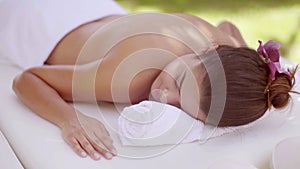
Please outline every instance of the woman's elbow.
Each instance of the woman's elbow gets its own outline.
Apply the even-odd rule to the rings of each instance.
[[[12,84],[12,88],[14,92],[15,92],[18,96],[21,90],[22,90],[22,86],[25,86],[26,84],[26,80],[28,80],[32,74],[30,69],[24,71],[23,72],[15,77]]]
[[[17,93],[18,89],[18,85],[20,80],[20,76],[23,74],[20,74],[16,76],[13,81],[12,88],[15,93]]]

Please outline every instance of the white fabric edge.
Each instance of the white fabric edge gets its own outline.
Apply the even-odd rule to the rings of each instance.
[[[8,142],[6,138],[0,129],[0,163],[0,168],[5,169],[24,169],[22,165],[11,147]]]

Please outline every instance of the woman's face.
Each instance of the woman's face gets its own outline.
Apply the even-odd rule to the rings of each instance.
[[[151,89],[151,98],[156,101],[169,104],[180,108],[195,118],[202,120],[205,120],[205,115],[199,108],[200,99],[199,94],[199,88],[201,79],[200,68],[201,60],[195,55],[186,55],[177,58],[166,66],[152,84]]]

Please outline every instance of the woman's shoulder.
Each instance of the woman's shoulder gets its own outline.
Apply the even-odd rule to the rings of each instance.
[[[205,20],[200,17],[193,15],[189,14],[178,13],[172,15],[174,15],[182,18],[185,19],[196,27],[207,39],[210,43],[214,46],[224,45],[235,46],[235,43],[231,37],[227,34],[219,30],[217,27]]]
[[[190,14],[184,13],[173,13],[171,14],[182,18],[188,21],[192,24],[198,27],[207,27],[214,28],[216,27],[212,25],[212,24],[198,16]]]

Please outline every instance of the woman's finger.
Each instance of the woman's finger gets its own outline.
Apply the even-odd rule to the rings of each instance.
[[[99,155],[91,144],[85,136],[81,135],[79,135],[77,139],[81,146],[89,155],[91,157],[95,160],[99,160],[100,159],[100,155]]]
[[[86,157],[87,155],[86,153],[82,148],[78,142],[74,137],[67,139],[66,141],[77,154],[82,157]]]
[[[113,139],[112,141],[111,137],[105,137],[101,139],[102,142],[109,151],[110,152],[114,155],[117,155],[117,152],[114,146],[113,145]]]
[[[103,155],[106,159],[112,159],[112,158],[114,154],[111,153],[109,149],[107,149],[107,146],[103,144],[103,140],[101,140],[95,135],[92,139],[91,137],[93,145],[97,151]]]
[[[109,135],[109,134],[105,127],[104,126],[99,129],[101,130],[96,130],[96,132],[94,132],[94,135],[97,137],[94,139],[99,140],[100,140],[103,145],[105,146],[106,150],[110,152],[113,155],[117,155],[117,152],[114,146],[113,145],[113,141]]]

